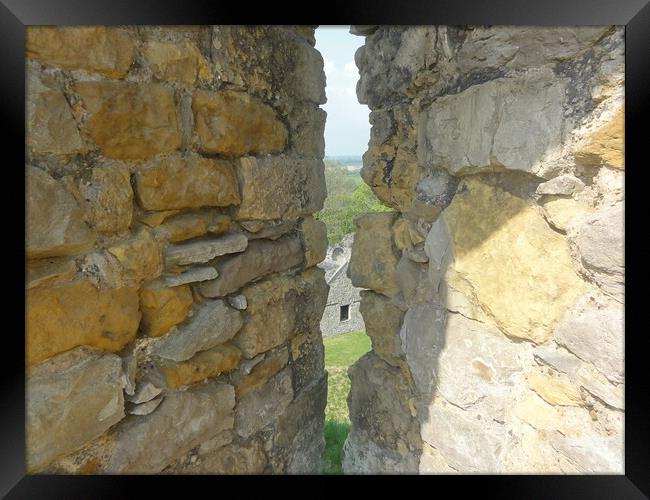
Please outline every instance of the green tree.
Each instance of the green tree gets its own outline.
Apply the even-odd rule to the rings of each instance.
[[[384,206],[364,182],[358,182],[341,167],[340,162],[326,162],[325,171],[325,176],[328,193],[323,209],[316,214],[316,218],[326,223],[329,244],[333,245],[339,242],[347,234],[354,232],[353,218],[358,214],[372,212],[391,211],[388,207]]]

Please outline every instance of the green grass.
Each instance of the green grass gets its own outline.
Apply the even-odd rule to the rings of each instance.
[[[324,431],[325,441],[324,474],[342,474],[341,461],[341,451],[350,429],[350,424],[347,403],[347,398],[350,388],[350,380],[347,374],[347,368],[360,357],[371,349],[371,340],[362,330],[324,339],[325,351],[325,367],[329,374],[328,385],[328,398],[325,413],[325,427]]]

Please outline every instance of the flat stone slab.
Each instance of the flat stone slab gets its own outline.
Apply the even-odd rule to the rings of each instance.
[[[205,281],[215,279],[220,275],[215,268],[206,266],[201,267],[194,267],[180,274],[163,274],[160,279],[162,285],[169,287],[174,287],[186,284]]]
[[[242,234],[234,234],[224,236],[214,240],[198,241],[184,244],[170,245],[165,249],[165,262],[167,267],[178,265],[187,265],[207,262],[219,256],[244,251],[248,245],[248,238]]]

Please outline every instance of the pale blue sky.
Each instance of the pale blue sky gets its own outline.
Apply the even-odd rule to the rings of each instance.
[[[356,36],[349,33],[349,26],[321,26],[316,29],[316,47],[323,56],[326,79],[326,87],[327,103],[321,106],[327,113],[327,118],[325,130],[325,152],[326,156],[349,155],[362,155],[367,149],[370,131],[370,125],[368,121],[369,110],[367,106],[359,104],[356,95],[356,84],[359,78],[358,69],[354,62],[354,55],[359,46],[364,44],[365,38],[361,36]]]

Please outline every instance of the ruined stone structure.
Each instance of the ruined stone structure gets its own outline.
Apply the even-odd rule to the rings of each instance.
[[[324,442],[322,434],[327,385],[319,323],[328,293],[323,271],[315,266],[324,258],[327,246],[325,226],[309,215],[321,209],[325,196],[323,131],[326,113],[318,107],[325,102],[323,61],[315,46],[313,27],[27,27],[27,219],[26,223],[27,299],[27,455],[29,472],[103,473],[319,473]]]
[[[340,243],[329,248],[325,259],[318,265],[325,270],[325,278],[329,288],[328,296],[320,326],[323,337],[332,336],[364,329],[363,319],[359,310],[361,298],[361,290],[353,285],[347,274],[347,269],[349,265],[353,235],[349,234],[345,236]]]
[[[323,155],[325,85],[322,58],[314,48],[314,27],[33,27],[27,28],[26,249],[27,458],[29,472],[102,473],[320,473],[327,384],[320,327],[329,289],[319,264],[326,257],[326,228],[310,215],[322,208],[325,195]],[[361,176],[393,211],[359,216],[347,274],[361,293],[360,311],[374,348],[350,368],[352,429],[343,451],[345,472],[623,472],[623,352],[623,162],[624,30],[614,27],[357,27],[353,31],[367,38],[357,53],[359,100],[370,105],[372,130]]]
[[[348,399],[352,428],[344,448],[345,472],[476,472],[623,473],[623,316],[624,268],[623,256],[623,171],[624,30],[618,27],[357,27],[352,32],[367,37],[355,56],[360,72],[357,95],[371,110],[371,138],[361,174],[379,198],[397,211],[359,217],[348,271],[354,285],[367,288],[360,306],[374,348],[349,369],[353,387]]]

